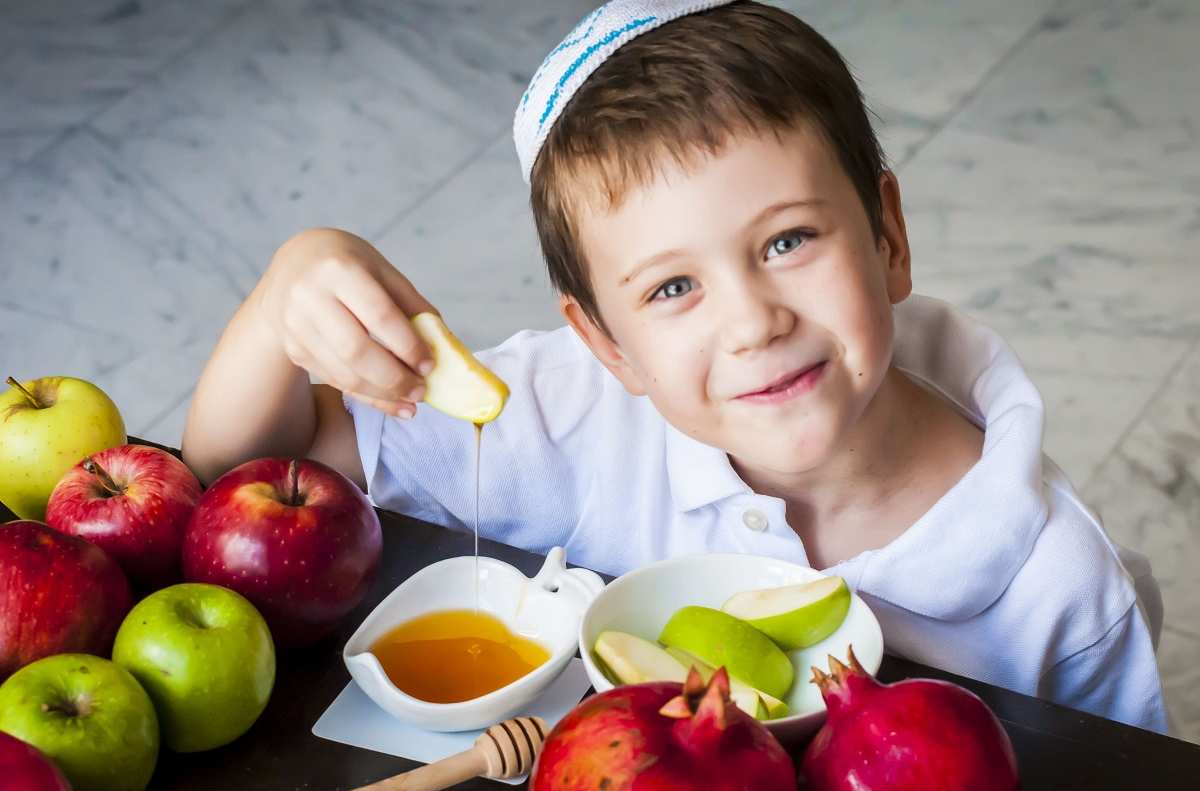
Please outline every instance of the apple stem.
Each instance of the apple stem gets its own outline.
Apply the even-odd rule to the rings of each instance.
[[[43,702],[40,706],[41,712],[46,713],[52,711],[71,717],[85,716],[91,713],[92,709],[88,700],[84,699],[77,701],[67,699],[65,700],[56,700],[50,703]]]
[[[298,485],[298,464],[297,460],[293,458],[290,463],[289,467],[289,471],[291,482],[291,494],[290,503],[293,507],[302,504],[299,498]]]
[[[124,488],[118,485],[105,469],[90,456],[85,458],[82,464],[84,470],[91,474],[96,476],[100,481],[106,492],[110,496],[120,495],[124,492]]]
[[[25,388],[12,376],[8,376],[6,381],[9,385],[18,390],[30,401],[35,408],[40,409],[45,408],[43,404],[30,392]]]

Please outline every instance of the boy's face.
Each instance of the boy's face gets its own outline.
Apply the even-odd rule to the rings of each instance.
[[[744,465],[784,473],[815,469],[852,440],[851,430],[871,402],[890,364],[893,338],[891,307],[910,293],[909,257],[896,183],[890,172],[881,181],[884,214],[882,238],[875,238],[860,199],[833,152],[818,134],[802,127],[777,140],[773,134],[732,139],[719,154],[683,171],[671,161],[650,186],[633,189],[615,211],[586,210],[577,222],[598,306],[612,337],[602,332],[568,299],[563,312],[599,358],[634,395],[647,395],[670,423],[704,443],[723,449]]]

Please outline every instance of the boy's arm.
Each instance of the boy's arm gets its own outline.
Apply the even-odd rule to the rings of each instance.
[[[317,426],[308,456],[340,471],[366,491],[368,487],[359,454],[353,419],[344,406],[341,392],[327,385],[317,384],[312,387],[317,413]]]
[[[1038,695],[1058,703],[1142,728],[1164,733],[1169,729],[1157,664],[1149,632],[1138,608],[1135,604],[1106,634],[1093,644],[1061,661],[1044,674],[1039,684]]]
[[[294,365],[276,345],[269,328],[256,326],[251,303],[247,301],[230,322],[200,380],[189,413],[182,443],[183,459],[206,485],[231,466],[231,459],[244,460],[266,456],[298,456],[316,459],[338,470],[366,489],[352,419],[343,406],[341,393],[328,385],[311,385],[307,371]]]
[[[254,458],[276,455],[311,457],[329,464],[360,484],[365,485],[357,455],[352,421],[341,403],[341,391],[396,416],[412,415],[423,385],[418,370],[432,366],[431,353],[408,321],[408,316],[433,307],[367,242],[338,230],[319,229],[299,234],[279,249],[261,280],[227,326],[199,380],[182,441],[184,459],[205,485],[235,465]],[[311,386],[309,371],[331,386]]]

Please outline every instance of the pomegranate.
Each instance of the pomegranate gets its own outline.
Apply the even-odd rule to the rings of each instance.
[[[998,791],[1018,788],[1017,764],[1011,743],[998,719],[980,698],[960,686],[940,680],[912,679],[884,685],[865,672],[850,649],[848,667],[835,658],[829,657],[830,675],[814,667],[812,681],[819,686],[828,710],[827,720],[807,748],[802,763],[804,776],[813,791],[862,791],[872,789],[895,791]]]
[[[676,682],[652,682],[622,686],[590,697],[576,707],[550,732],[531,773],[531,791],[681,791],[695,789],[722,791],[769,789],[783,791],[796,788],[795,769],[790,758],[767,728],[730,702],[728,675],[723,667],[713,674],[707,687],[693,667],[683,686]]]

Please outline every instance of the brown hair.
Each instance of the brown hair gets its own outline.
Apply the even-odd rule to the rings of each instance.
[[[626,43],[594,71],[569,101],[544,142],[531,171],[531,207],[552,284],[560,293],[575,299],[596,324],[604,329],[573,220],[582,205],[617,208],[629,187],[651,183],[665,153],[683,168],[695,163],[697,153],[716,155],[729,137],[740,132],[780,134],[806,122],[822,134],[855,187],[876,237],[882,231],[879,180],[884,168],[883,156],[857,84],[837,50],[810,26],[788,12],[755,2],[739,2],[675,19]]]

